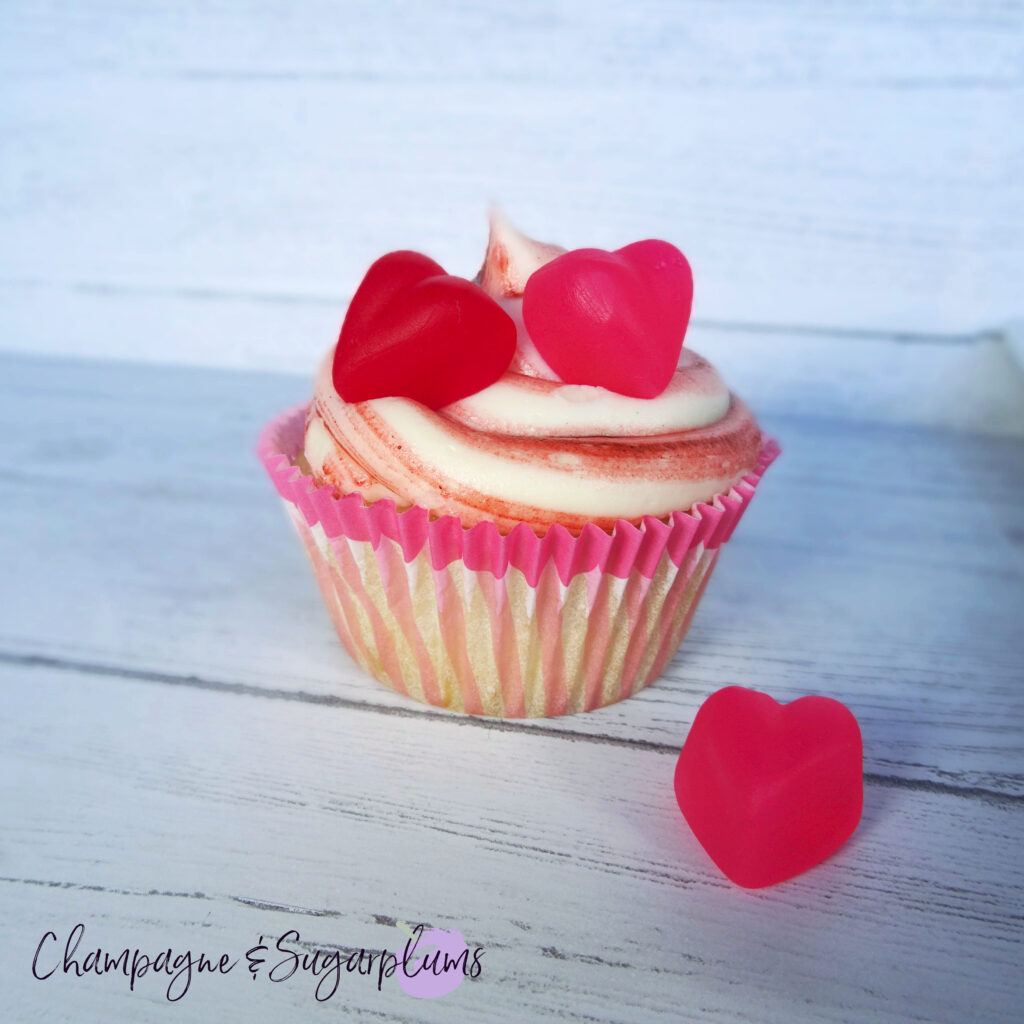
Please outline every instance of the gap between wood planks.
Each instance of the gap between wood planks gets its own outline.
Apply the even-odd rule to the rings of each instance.
[[[148,889],[131,889],[110,887],[97,884],[59,880],[0,876],[0,884],[6,884],[100,893],[106,895],[140,897],[156,897],[216,902],[223,898],[252,909],[318,918],[339,919],[348,916],[341,911],[319,908],[312,908],[271,902],[227,894],[221,897],[200,891],[183,891]],[[328,943],[297,940],[295,944],[304,947],[333,948],[348,952],[358,952],[359,947],[349,947]],[[397,919],[388,914],[371,914],[374,924],[385,927],[397,927]],[[414,922],[429,927],[431,922]]]
[[[343,298],[337,295],[192,285],[165,286],[139,285],[123,282],[78,280],[59,282],[36,278],[0,278],[0,288],[19,288],[70,292],[87,295],[160,297],[199,302],[238,301],[264,305],[325,307],[340,311],[347,308],[350,297]],[[959,332],[938,332],[848,327],[819,324],[793,324],[694,317],[691,326],[726,332],[762,334],[781,334],[828,338],[839,340],[870,340],[917,344],[942,344],[965,345],[998,339],[1004,332],[994,329]]]
[[[388,716],[434,720],[456,725],[512,733],[528,733],[578,742],[607,745],[673,756],[679,752],[676,745],[604,734],[586,734],[547,725],[529,724],[525,721],[460,715],[440,710],[384,706],[334,695],[264,688],[250,684],[190,675],[135,669],[45,655],[0,650],[0,663],[25,668],[43,668],[66,672],[176,686],[184,686],[200,690],[334,707]],[[1024,806],[1024,794],[1003,793],[976,786],[964,786],[923,779],[911,779],[874,773],[864,773],[865,785],[938,794],[973,799],[1000,806]]]

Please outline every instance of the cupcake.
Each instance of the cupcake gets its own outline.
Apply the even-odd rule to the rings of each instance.
[[[495,214],[483,267],[473,282],[452,276],[427,257],[413,252],[390,253],[372,265],[351,302],[337,344],[320,365],[311,402],[274,418],[260,437],[258,451],[307,551],[339,636],[352,658],[374,678],[418,701],[470,714],[512,717],[554,716],[599,708],[630,696],[654,681],[680,645],[718,556],[778,449],[707,361],[683,345],[692,299],[691,267],[667,241],[647,240],[613,252],[563,249],[528,239]]]

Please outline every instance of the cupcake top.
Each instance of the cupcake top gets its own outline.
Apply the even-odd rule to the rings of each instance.
[[[307,419],[304,455],[314,477],[344,493],[359,492],[367,502],[389,497],[399,509],[419,505],[435,515],[457,515],[465,526],[491,520],[503,533],[524,522],[540,533],[556,522],[576,534],[589,522],[609,531],[620,518],[637,524],[644,516],[662,517],[725,492],[755,468],[763,439],[754,418],[705,359],[682,346],[692,299],[692,276],[683,254],[666,242],[646,241],[609,253],[598,250],[566,251],[525,238],[498,216],[493,217],[485,262],[474,283],[450,276],[426,257],[411,253],[392,253],[373,264],[353,300],[335,350],[322,362]]]

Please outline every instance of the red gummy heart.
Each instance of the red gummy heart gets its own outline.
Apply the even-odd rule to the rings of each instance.
[[[522,315],[531,339],[550,367],[567,383],[598,385],[619,393],[640,398],[654,398],[666,388],[676,367],[690,315],[693,291],[692,271],[684,255],[670,243],[647,239],[612,252],[590,248],[570,251],[535,270],[525,285]]]
[[[863,798],[862,741],[856,718],[842,703],[829,698],[810,695],[783,706],[766,694],[733,685],[716,692],[700,707],[677,763],[674,788],[683,815],[706,852],[731,881],[746,888],[759,888],[781,882],[810,868],[836,851],[854,831],[861,817]]]
[[[392,396],[409,397],[435,409],[475,393],[497,381],[509,365],[516,347],[516,326],[510,316],[476,284],[447,274],[436,262],[414,251],[397,251],[384,255],[371,265],[352,300],[340,332],[332,369],[334,387],[347,403]]]

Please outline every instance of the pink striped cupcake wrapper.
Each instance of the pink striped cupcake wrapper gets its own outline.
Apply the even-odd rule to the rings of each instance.
[[[303,447],[306,405],[277,415],[263,430],[256,449],[308,554],[338,635],[351,657],[374,678],[417,701],[469,714],[509,717],[548,717],[595,709],[629,697],[654,681],[681,644],[720,551],[751,500],[761,476],[781,450],[773,440],[765,438],[755,470],[727,493],[664,518],[645,517],[638,527],[621,519],[611,532],[587,525],[577,538],[557,524],[540,537],[524,523],[503,535],[489,521],[466,529],[455,516],[435,518],[419,506],[401,512],[387,499],[368,504],[357,494],[340,495],[302,472],[295,462]]]

